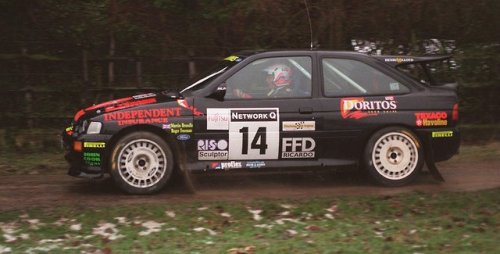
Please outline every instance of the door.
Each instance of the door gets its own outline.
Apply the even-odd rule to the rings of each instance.
[[[227,90],[223,100],[218,100],[211,98],[195,98],[195,107],[207,114],[195,118],[195,138],[198,143],[197,152],[193,155],[200,163],[206,161],[209,168],[218,167],[223,169],[235,167],[239,168],[272,167],[279,165],[278,160],[293,162],[284,165],[299,165],[298,161],[310,161],[316,159],[316,123],[315,112],[319,107],[319,102],[312,99],[313,87],[312,56],[296,56],[292,57],[271,57],[258,59],[249,63],[228,77],[220,86]]]
[[[335,159],[358,160],[363,151],[365,143],[371,132],[383,125],[391,123],[396,115],[400,115],[400,104],[401,96],[410,92],[409,88],[401,81],[362,59],[330,56],[320,59],[321,73],[321,84],[323,96],[320,100],[322,109],[320,115],[324,120],[324,128],[327,132],[324,141],[325,142],[338,144],[327,152],[325,156]]]

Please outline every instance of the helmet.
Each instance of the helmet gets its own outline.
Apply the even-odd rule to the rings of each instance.
[[[268,75],[272,75],[273,77],[273,82],[277,87],[289,85],[291,81],[291,77],[292,73],[291,69],[287,66],[282,64],[277,64],[269,67],[265,69],[265,71]]]

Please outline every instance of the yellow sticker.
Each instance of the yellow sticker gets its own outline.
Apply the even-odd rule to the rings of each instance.
[[[231,61],[235,61],[239,59],[239,57],[237,56],[232,55],[232,56],[227,57],[223,60]]]
[[[453,137],[453,131],[439,131],[437,132],[432,132],[432,137],[435,138],[449,137]]]
[[[84,145],[85,148],[105,148],[105,143],[103,142],[85,142]]]

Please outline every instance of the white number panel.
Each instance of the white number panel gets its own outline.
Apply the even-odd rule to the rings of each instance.
[[[242,160],[265,159],[278,159],[279,153],[279,108],[243,108],[241,109],[229,109],[229,160]]]

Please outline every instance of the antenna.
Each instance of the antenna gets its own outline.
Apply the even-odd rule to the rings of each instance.
[[[313,40],[313,35],[312,24],[307,0],[304,0],[304,3],[305,5],[308,18],[310,31],[310,49],[312,50],[314,49]]]

